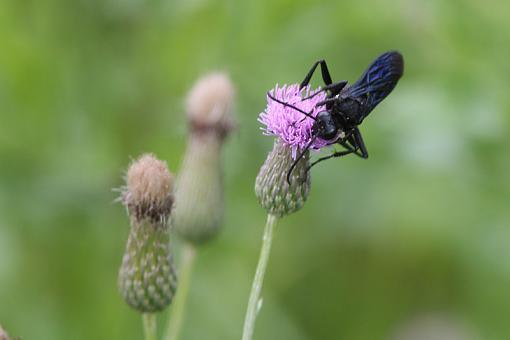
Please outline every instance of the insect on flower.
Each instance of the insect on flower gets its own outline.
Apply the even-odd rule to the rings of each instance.
[[[311,131],[311,138],[307,145],[303,148],[288,171],[287,180],[290,184],[290,176],[299,159],[319,140],[327,141],[327,145],[340,144],[344,149],[318,159],[311,164],[309,169],[320,162],[331,158],[344,156],[353,153],[362,158],[368,158],[368,152],[358,127],[369,114],[384,98],[390,94],[403,74],[403,57],[398,51],[389,51],[376,58],[357,81],[353,85],[347,86],[348,82],[344,80],[333,83],[325,60],[319,60],[314,64],[300,85],[299,90],[307,87],[316,68],[320,64],[322,76],[325,86],[319,90],[303,98],[303,101],[310,100],[318,94],[328,93],[324,99],[316,103],[314,108],[325,107],[314,116],[314,110],[308,112],[294,105],[276,98],[270,91],[267,95],[270,99],[285,106],[293,109],[301,113],[305,116],[313,120]]]

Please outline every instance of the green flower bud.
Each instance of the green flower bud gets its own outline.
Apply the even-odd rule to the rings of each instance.
[[[223,220],[224,210],[223,184],[219,154],[221,145],[216,137],[209,135],[198,136],[190,139],[178,182],[176,193],[177,202],[174,215],[175,229],[180,236],[191,243],[201,243],[207,241],[217,233]]]
[[[268,156],[260,170],[255,183],[255,193],[262,207],[266,209],[268,213],[278,217],[282,217],[298,210],[303,206],[308,196],[310,188],[310,174],[307,168],[309,165],[309,154],[307,151],[298,162],[291,175],[291,184],[289,185],[287,181],[287,174],[294,161],[292,157],[292,151],[290,147],[278,138],[275,141],[273,149]]]
[[[234,126],[231,110],[234,92],[230,79],[224,74],[214,73],[201,78],[190,92],[187,101],[187,113],[190,129],[189,141],[177,182],[175,211],[173,215],[175,229],[180,236],[187,241],[196,244],[203,243],[216,235],[223,221],[224,207],[223,177],[221,163],[221,149],[225,139]]]
[[[122,194],[122,200],[127,209],[131,222],[131,228],[125,252],[119,274],[119,287],[124,300],[133,308],[143,313],[160,311],[170,304],[175,293],[177,280],[173,265],[169,239],[169,219],[174,199],[172,193],[174,180],[165,163],[157,159],[153,155],[147,154],[132,163],[127,173],[127,186]]]

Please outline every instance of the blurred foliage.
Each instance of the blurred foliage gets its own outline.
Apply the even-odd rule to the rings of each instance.
[[[405,57],[405,75],[392,95],[377,108],[361,127],[371,156],[366,162],[354,157],[327,162],[313,169],[311,195],[303,210],[280,222],[264,290],[264,307],[257,323],[256,339],[392,339],[396,331],[421,315],[435,312],[460,320],[483,339],[508,339],[510,335],[510,219],[508,205],[510,194],[510,106],[508,73],[510,2],[468,0],[326,1],[86,0],[5,0],[0,2],[0,301],[0,322],[10,333],[28,339],[141,339],[141,318],[124,303],[117,292],[117,274],[128,233],[128,218],[110,189],[122,185],[123,172],[131,158],[150,150],[169,162],[169,167],[177,172],[187,140],[182,98],[200,74],[217,69],[229,71],[237,86],[239,131],[230,140],[224,154],[228,211],[222,235],[199,251],[182,339],[239,339],[250,285],[256,264],[265,217],[253,194],[254,178],[273,140],[262,136],[256,118],[265,105],[265,92],[275,84],[300,82],[315,59],[326,58],[334,78],[354,81],[373,58],[385,50],[399,49]]]

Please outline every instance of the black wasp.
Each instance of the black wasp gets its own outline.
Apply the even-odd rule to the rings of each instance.
[[[368,158],[368,153],[358,127],[373,109],[392,91],[403,74],[403,57],[398,51],[389,51],[376,58],[357,81],[349,87],[346,80],[333,83],[325,60],[319,60],[314,64],[300,85],[300,90],[308,85],[315,70],[319,64],[325,85],[321,90],[302,100],[308,99],[323,91],[327,91],[326,99],[320,102],[316,106],[325,106],[325,110],[318,113],[316,117],[290,104],[279,100],[268,92],[268,96],[273,100],[281,104],[294,109],[302,113],[315,121],[312,127],[312,139],[300,154],[290,168],[287,174],[287,180],[290,185],[290,176],[297,163],[317,138],[329,141],[331,145],[339,143],[345,150],[337,151],[330,155],[318,159],[311,164],[310,168],[320,162],[334,157],[338,157],[353,153],[362,158]]]

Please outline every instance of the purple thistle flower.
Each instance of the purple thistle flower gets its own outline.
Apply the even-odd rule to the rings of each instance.
[[[306,147],[312,138],[312,128],[314,120],[306,116],[302,113],[292,108],[274,101],[268,96],[268,101],[266,110],[259,115],[258,121],[265,125],[262,129],[265,135],[273,135],[278,137],[292,149],[292,158],[296,159],[298,152]],[[270,91],[271,95],[284,102],[291,104],[315,117],[320,112],[324,110],[324,106],[315,107],[318,103],[326,98],[326,93],[322,92],[311,98],[303,101],[302,98],[309,96],[320,90],[320,88],[313,91],[308,86],[300,90],[298,84],[292,84],[286,85],[280,88],[277,84],[274,89]],[[330,144],[326,141],[316,137],[310,148],[318,150]]]

